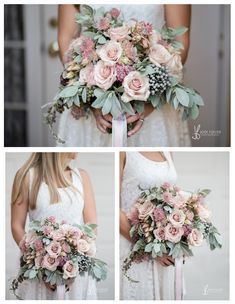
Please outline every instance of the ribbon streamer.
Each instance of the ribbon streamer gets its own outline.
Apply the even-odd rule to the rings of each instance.
[[[57,291],[57,299],[60,300],[65,300],[65,285],[58,285],[56,289]]]
[[[180,257],[175,259],[175,300],[182,300],[183,296],[183,274],[182,270],[183,262],[183,257]]]
[[[118,118],[115,119],[114,117],[112,120],[112,146],[115,147],[122,147],[127,146],[127,123],[125,114],[121,114]]]

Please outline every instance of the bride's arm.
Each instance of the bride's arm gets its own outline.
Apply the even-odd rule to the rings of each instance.
[[[77,11],[78,13],[78,8],[73,5],[67,4],[63,5],[59,5],[58,8],[58,36],[59,52],[62,63],[64,63],[63,59],[64,59],[65,52],[66,52],[72,40],[77,37],[78,33],[78,26],[76,22],[75,21],[75,15]]]
[[[80,169],[83,185],[84,199],[84,205],[83,216],[84,222],[85,224],[89,223],[96,224],[97,220],[96,213],[96,207],[94,195],[93,190],[89,176],[87,172],[83,170]]]
[[[120,232],[127,240],[131,241],[130,235],[129,232],[131,227],[126,215],[125,212],[123,212],[120,208]],[[124,165],[125,167],[125,158],[126,160],[125,152],[121,152],[120,155],[120,189],[121,187],[122,180]]]
[[[184,48],[181,52],[182,63],[184,64],[187,58],[190,42],[190,33],[191,13],[191,5],[175,5],[169,4],[171,5],[165,5],[165,14],[166,26],[169,27],[175,28],[183,26],[188,28],[189,29],[186,33],[181,36],[177,37],[178,42],[179,41],[183,43]]]
[[[15,202],[11,202],[11,228],[13,237],[18,246],[23,237],[25,233],[25,226],[27,215],[29,203],[29,193],[28,191],[29,187],[29,183],[28,176],[26,176],[22,184],[22,188],[20,194]],[[16,186],[14,181],[12,192],[14,193],[15,186]]]

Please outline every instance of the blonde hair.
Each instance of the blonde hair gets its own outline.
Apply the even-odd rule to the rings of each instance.
[[[32,153],[30,157],[22,167],[16,173],[13,185],[11,201],[13,205],[17,201],[21,194],[23,189],[23,183],[28,175],[30,179],[29,170],[33,170],[33,176],[31,176],[32,180],[29,181],[31,191],[29,191],[29,205],[30,209],[35,209],[36,205],[38,192],[42,182],[44,182],[47,184],[50,196],[50,204],[58,203],[60,200],[60,196],[58,190],[58,185],[63,188],[70,187],[75,191],[78,191],[65,176],[65,170],[68,166],[71,159],[71,153],[65,153],[45,152],[43,153]]]

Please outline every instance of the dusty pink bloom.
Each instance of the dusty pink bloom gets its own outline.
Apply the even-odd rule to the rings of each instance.
[[[61,221],[61,225],[66,224],[67,224],[67,221],[63,220]]]
[[[77,263],[73,263],[70,259],[70,261],[68,261],[64,264],[63,269],[64,272],[63,277],[65,279],[76,277],[76,276],[78,272],[78,265]]]
[[[80,50],[82,53],[83,59],[87,59],[87,60],[91,58],[92,58],[94,51],[94,47],[95,45],[92,39],[88,37],[82,37],[81,41],[81,45],[79,46]]]
[[[34,263],[35,261],[35,266],[36,268],[40,268],[42,265],[43,260],[43,256],[38,256],[37,258],[36,256]]]
[[[116,80],[116,71],[114,66],[107,66],[104,61],[101,60],[95,65],[94,70],[94,78],[97,86],[104,90],[108,90],[113,84]]]
[[[43,230],[44,235],[48,235],[47,236],[51,234],[53,230],[53,227],[51,226],[45,226],[44,225]]]
[[[56,220],[54,216],[50,216],[46,219],[50,222],[53,223],[55,223]]]
[[[108,18],[106,17],[104,17],[100,19],[97,25],[97,29],[100,30],[107,30],[110,26],[110,22]]]
[[[138,219],[139,214],[138,209],[136,207],[132,207],[128,215],[128,219],[129,219],[132,225],[134,225],[138,223],[139,221],[139,217]]]
[[[111,14],[112,18],[117,19],[118,18],[120,14],[120,10],[116,8],[112,8],[110,12],[110,16]]]
[[[118,61],[120,58],[122,54],[122,48],[120,43],[115,41],[109,41],[99,49],[96,51],[99,57],[104,61],[106,65],[115,65]]]
[[[71,248],[68,244],[64,242],[62,245],[62,250],[66,253],[70,253],[71,252]]]
[[[125,56],[129,59],[133,61],[136,61],[137,57],[137,51],[133,44],[128,40],[125,40],[122,42],[122,46]]]
[[[36,251],[40,251],[43,250],[43,244],[41,240],[42,239],[36,239],[34,243],[35,249]]]
[[[168,240],[173,243],[178,243],[181,239],[181,238],[184,233],[184,229],[181,227],[177,227],[173,226],[170,222],[165,228],[165,239]]]
[[[160,222],[164,220],[165,219],[165,215],[164,211],[160,208],[155,208],[153,212],[153,214],[155,222]]]
[[[79,79],[80,84],[82,85],[87,84],[88,87],[90,87],[95,84],[94,75],[94,67],[92,63],[89,64],[80,70]]]
[[[153,231],[153,233],[156,239],[159,239],[161,242],[161,240],[165,240],[165,229],[162,227],[160,227],[156,229]]]
[[[55,241],[52,241],[46,248],[46,250],[51,257],[56,258],[60,255],[62,247],[61,249],[61,247],[60,243]]]
[[[163,195],[163,201],[166,203],[171,204],[172,202],[172,194],[169,192],[164,192]]]
[[[171,188],[171,184],[168,182],[164,182],[162,186],[160,186],[164,189],[168,189]]]
[[[90,244],[85,240],[83,239],[79,239],[77,243],[77,250],[82,253],[88,252],[90,248]]]
[[[181,188],[177,186],[174,186],[174,190],[177,192],[180,192],[181,190]]]
[[[146,200],[144,203],[139,205],[138,207],[139,219],[144,219],[152,214],[154,209],[154,205],[151,202],[151,201]]]
[[[52,258],[48,253],[44,258],[42,263],[42,267],[47,269],[51,271],[55,271],[57,267],[59,264],[59,263],[58,259],[54,258]]]
[[[65,238],[64,231],[62,229],[58,229],[58,230],[53,231],[50,233],[50,237],[55,241],[60,241],[64,239]]]
[[[116,64],[116,76],[118,81],[122,83],[125,77],[132,71],[133,71],[134,68],[132,66],[120,64]]]
[[[183,227],[182,227],[184,231],[184,236],[186,236],[186,237],[191,233],[192,229],[193,228],[189,225],[183,225]]]
[[[108,34],[111,40],[120,41],[122,41],[126,39],[128,35],[129,31],[129,27],[125,24],[123,24],[123,25],[119,27],[111,28],[108,30]]]
[[[169,223],[170,221],[172,225],[176,227],[181,227],[183,225],[186,218],[186,216],[182,210],[179,210],[177,209],[173,211],[168,217]]]
[[[186,210],[185,215],[186,213],[186,218],[190,221],[192,221],[194,217],[194,213],[192,211],[188,210]]]

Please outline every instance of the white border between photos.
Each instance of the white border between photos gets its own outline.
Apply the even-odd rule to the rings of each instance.
[[[0,98],[1,102],[0,115],[0,124],[1,128],[0,137],[0,182],[1,186],[0,211],[0,244],[2,244],[0,252],[1,269],[0,274],[0,298],[1,302],[5,302],[5,215],[5,173],[5,153],[12,152],[76,152],[106,152],[115,152],[115,301],[111,300],[104,301],[108,303],[118,302],[119,296],[119,218],[118,220],[119,209],[119,151],[135,151],[140,149],[132,148],[76,148],[48,147],[40,148],[36,147],[30,148],[3,148],[4,142],[4,113],[3,109],[4,91],[4,74],[0,73]],[[233,191],[233,186],[235,179],[234,169],[235,167],[235,151],[233,146],[234,140],[234,131],[235,123],[231,120],[231,148],[214,148],[208,147],[198,148],[194,147],[186,148],[159,148],[163,151],[200,152],[230,152],[230,239],[230,301],[235,301],[235,294],[233,286],[235,286],[235,262],[233,258],[235,255],[235,247],[233,240],[235,229],[235,222],[232,216],[235,211],[235,194]],[[4,15],[3,4],[60,4],[65,3],[69,4],[74,1],[31,1],[5,1],[1,2],[0,13],[1,26],[0,39],[1,39],[0,58],[1,71],[4,72],[3,36],[4,38]],[[164,1],[158,0],[158,4],[187,4],[190,2],[190,4],[232,4],[232,1],[182,1]],[[155,4],[156,1],[141,0],[139,1],[126,0],[118,1],[95,1],[85,0],[86,4],[91,4],[100,3],[105,4],[118,2],[120,4],[139,4],[143,3],[148,4]],[[231,85],[231,117],[235,117],[233,102],[234,100],[234,87]],[[233,68],[235,63],[233,57],[231,59],[231,84],[235,81]],[[234,5],[231,5],[231,28],[235,28],[234,15]],[[233,37],[231,34],[231,54],[235,54]],[[120,301],[120,303],[134,303],[138,302],[143,303],[143,301]],[[141,148],[142,151],[159,150],[152,148]],[[100,303],[101,301],[79,301],[86,303]],[[55,303],[55,301],[40,301],[43,303]],[[184,303],[193,303],[193,301],[184,301]],[[172,303],[172,301],[162,301],[166,303]],[[155,301],[148,301],[148,303],[155,303]],[[14,299],[11,303],[17,303]],[[75,301],[65,301],[73,303]],[[219,301],[223,302],[227,303],[229,301]],[[208,301],[199,301],[202,303]],[[35,301],[27,301],[30,303]],[[219,273],[218,278],[219,281]]]

